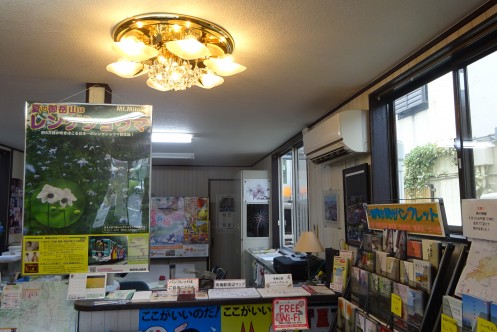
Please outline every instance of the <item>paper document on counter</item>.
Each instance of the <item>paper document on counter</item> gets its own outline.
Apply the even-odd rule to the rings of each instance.
[[[254,288],[235,288],[231,289],[219,288],[209,289],[208,294],[210,299],[216,299],[239,298],[260,298],[261,296],[258,291]]]
[[[301,287],[276,287],[272,288],[258,288],[257,290],[260,295],[264,298],[281,297],[290,297],[307,296],[311,296],[311,294],[303,288]]]

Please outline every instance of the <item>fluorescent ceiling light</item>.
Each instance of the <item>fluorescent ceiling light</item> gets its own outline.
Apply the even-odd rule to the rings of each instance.
[[[152,133],[151,138],[152,142],[159,143],[191,143],[192,141],[192,134],[176,133],[175,133],[153,132]]]
[[[158,153],[152,153],[152,158],[155,159],[194,159],[194,153],[162,153],[156,152]]]

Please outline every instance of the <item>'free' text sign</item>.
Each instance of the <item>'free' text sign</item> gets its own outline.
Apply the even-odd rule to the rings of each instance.
[[[295,329],[308,329],[309,327],[307,313],[307,298],[275,298],[273,301],[273,327],[276,331],[280,330]]]

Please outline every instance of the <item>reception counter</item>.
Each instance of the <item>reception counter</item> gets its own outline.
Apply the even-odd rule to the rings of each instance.
[[[268,332],[272,323],[272,308],[273,298],[267,297],[258,298],[242,298],[210,299],[167,302],[141,302],[137,303],[124,301],[120,303],[116,301],[80,300],[75,302],[74,307],[78,313],[78,331],[82,332],[91,331],[149,331],[155,331],[159,328],[169,331],[182,328],[186,331],[241,331]],[[327,331],[337,309],[337,295],[312,295],[307,297],[308,315],[313,331]]]

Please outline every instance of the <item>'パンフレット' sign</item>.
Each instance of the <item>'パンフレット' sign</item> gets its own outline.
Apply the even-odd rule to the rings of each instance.
[[[418,203],[396,204],[371,204],[366,206],[368,226],[371,229],[391,229],[404,230],[411,233],[445,237],[445,233],[441,208],[439,202],[433,202],[429,203]]]

